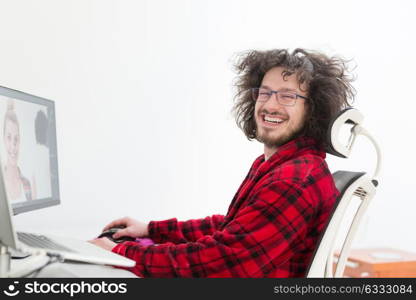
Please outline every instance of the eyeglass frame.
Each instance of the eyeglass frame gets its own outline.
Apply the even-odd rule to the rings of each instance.
[[[297,99],[300,98],[304,99],[305,100],[309,100],[309,98],[298,94],[294,92],[288,91],[284,91],[272,90],[268,88],[262,87],[258,88],[250,88],[251,96],[253,101],[256,102],[258,101],[254,96],[255,94],[255,90],[259,90],[262,89],[267,90],[271,93],[270,94],[267,100],[263,101],[261,101],[259,102],[264,102],[269,101],[273,94],[275,94],[276,101],[280,104],[284,106],[292,106],[296,105]],[[281,103],[278,96],[279,93],[287,93],[295,96],[293,104],[290,105]]]

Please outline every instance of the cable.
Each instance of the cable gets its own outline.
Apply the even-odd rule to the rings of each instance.
[[[48,253],[46,254],[49,258],[48,261],[43,265],[37,268],[22,276],[23,277],[30,277],[34,278],[46,267],[54,263],[59,262],[63,262],[64,260],[64,258],[59,254],[54,254]]]

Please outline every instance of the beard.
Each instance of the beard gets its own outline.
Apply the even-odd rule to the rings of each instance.
[[[299,125],[301,126],[293,127],[289,126],[290,124],[285,125],[288,126],[282,130],[285,132],[276,132],[276,129],[273,130],[262,128],[259,130],[256,122],[256,139],[267,147],[271,148],[275,148],[279,147],[296,138],[302,135],[303,133],[304,124]]]

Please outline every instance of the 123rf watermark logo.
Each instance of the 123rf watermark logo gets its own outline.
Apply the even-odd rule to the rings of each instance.
[[[53,283],[36,281],[28,282],[19,285],[19,281],[15,281],[11,284],[2,292],[7,296],[12,297],[16,296],[20,293],[29,295],[32,294],[66,294],[73,298],[74,295],[85,294],[127,294],[127,283],[108,283],[104,281],[95,283],[80,281],[82,282],[74,282],[70,283],[56,282]]]

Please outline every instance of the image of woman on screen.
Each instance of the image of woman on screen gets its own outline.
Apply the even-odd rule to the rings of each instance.
[[[6,152],[6,162],[4,166],[4,176],[7,193],[10,202],[20,202],[30,200],[32,200],[32,191],[30,181],[22,175],[22,173],[18,165],[19,160],[20,142],[20,131],[18,119],[14,109],[14,101],[8,101],[7,109],[4,120],[3,135],[4,144]]]

